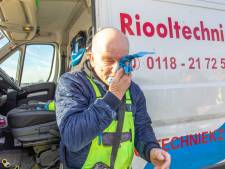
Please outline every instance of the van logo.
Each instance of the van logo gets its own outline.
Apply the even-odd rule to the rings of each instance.
[[[204,131],[200,133],[195,133],[195,134],[178,137],[174,137],[167,143],[162,143],[162,148],[166,149],[170,154],[172,158],[172,161],[170,169],[176,169],[180,168],[185,169],[193,169],[209,167],[209,166],[214,165],[219,162],[225,159],[225,150],[224,152],[225,145],[225,122],[222,126],[213,131]],[[153,168],[152,164],[148,163],[147,164],[144,169],[153,169]],[[168,140],[168,138],[166,138],[161,142]]]

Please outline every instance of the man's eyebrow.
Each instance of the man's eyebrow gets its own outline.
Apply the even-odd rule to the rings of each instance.
[[[102,58],[103,59],[105,60],[110,59],[115,60],[116,59],[115,55],[109,55],[111,56],[107,55],[103,55]]]

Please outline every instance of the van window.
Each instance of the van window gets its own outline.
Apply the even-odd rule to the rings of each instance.
[[[9,41],[2,31],[0,29],[0,49],[6,45]]]
[[[26,47],[25,54],[25,58],[23,68],[21,84],[23,86],[36,83],[47,82],[49,78],[51,71],[52,64],[53,60],[54,52],[54,47],[53,45],[37,44],[33,44],[31,45],[27,45]]]
[[[16,77],[17,72],[18,68],[18,64],[20,55],[21,54],[20,50],[18,50],[16,51],[8,57],[7,58],[7,59],[3,61],[0,65],[1,69],[2,69],[11,77],[15,79],[13,80],[17,80]]]

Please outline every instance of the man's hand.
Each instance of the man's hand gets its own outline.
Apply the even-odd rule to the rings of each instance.
[[[125,71],[121,68],[116,72],[115,76],[112,81],[111,85],[109,87],[109,91],[113,93],[118,99],[122,100],[123,97],[126,91],[129,87],[131,83],[131,74],[128,75],[123,72]]]
[[[162,149],[158,148],[153,148],[150,152],[150,159],[151,163],[156,167],[153,169],[169,169],[171,161],[171,157],[170,156],[167,152]]]

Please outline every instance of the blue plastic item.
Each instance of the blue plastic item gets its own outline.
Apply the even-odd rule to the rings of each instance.
[[[86,49],[85,48],[81,48],[81,50],[80,48],[78,52],[74,52],[73,50],[71,57],[71,66],[73,67],[79,64],[82,59],[83,56],[86,51]]]
[[[79,64],[82,59],[83,56],[86,51],[86,46],[87,36],[85,31],[81,31],[76,34],[76,35],[72,40],[70,44],[71,48],[71,66],[73,67]]]
[[[128,74],[133,71],[132,65],[132,61],[133,59],[142,57],[148,54],[155,54],[155,52],[148,52],[142,51],[144,52],[139,52],[134,54],[123,56],[120,60],[118,64],[118,67],[116,71],[120,69],[120,68],[124,68],[123,69],[126,75],[127,74]],[[110,75],[107,80],[109,85],[110,84],[111,84],[113,79],[112,75],[111,77]]]
[[[131,63],[132,63],[131,61],[135,58],[139,58],[144,56],[148,54],[155,54],[155,52],[138,52],[138,53],[130,55],[125,56],[121,58],[119,62],[119,66],[118,69],[123,68],[125,73],[128,74],[132,71],[133,71]]]

